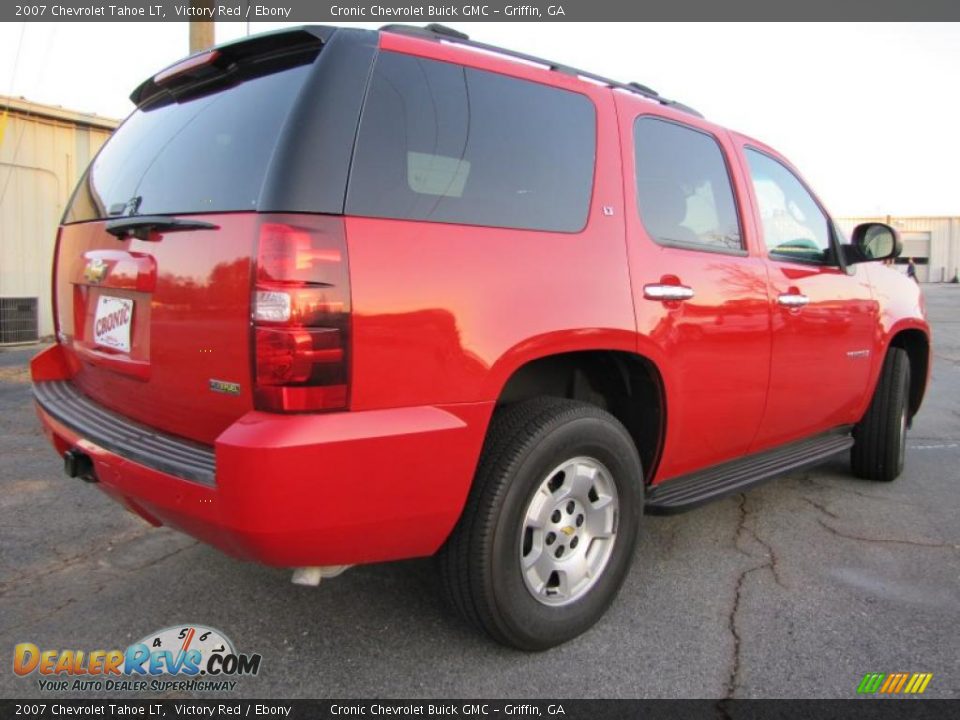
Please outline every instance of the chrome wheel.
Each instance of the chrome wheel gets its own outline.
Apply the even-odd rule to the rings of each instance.
[[[619,500],[615,483],[608,469],[601,462],[589,457],[576,457],[561,464],[545,477],[526,508],[520,542],[520,565],[525,585],[536,600],[549,606],[561,606],[575,601],[587,593],[601,575],[612,554],[618,527]]]

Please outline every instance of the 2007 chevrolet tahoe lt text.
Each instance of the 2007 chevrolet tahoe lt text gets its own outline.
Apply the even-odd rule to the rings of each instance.
[[[642,515],[680,511],[848,450],[857,476],[892,481],[903,469],[906,430],[920,405],[929,373],[929,330],[919,287],[881,262],[899,253],[898,234],[883,224],[860,225],[847,240],[792,166],[770,147],[719,126],[651,90],[476,43],[448,28],[390,26],[376,31],[311,26],[255,36],[190,57],[142,83],[131,96],[137,108],[97,156],[73,196],[59,232],[54,268],[57,342],[31,363],[38,413],[70,476],[87,479],[150,522],[175,527],[238,557],[294,568],[313,580],[346,566],[436,554],[448,600],[464,617],[499,641],[527,650],[551,647],[588,629],[610,605],[629,568]]]

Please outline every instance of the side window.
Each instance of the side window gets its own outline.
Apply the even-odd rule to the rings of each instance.
[[[640,117],[634,123],[634,144],[636,161],[637,203],[641,218],[649,234],[659,243],[701,246],[722,250],[741,250],[743,246],[730,179],[720,146],[713,137],[698,130],[671,122],[648,117]]]
[[[762,224],[764,242],[771,256],[780,259],[826,263],[830,257],[830,221],[810,194],[792,172],[779,162],[760,152],[747,148],[746,153]]]
[[[592,191],[596,148],[596,117],[593,102],[584,95],[476,69],[384,51],[379,56],[362,115],[347,197],[347,213],[355,215],[577,233],[586,225]]]

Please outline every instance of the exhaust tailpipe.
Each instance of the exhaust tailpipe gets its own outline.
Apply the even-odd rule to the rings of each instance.
[[[295,568],[292,577],[292,582],[295,584],[315,587],[319,585],[322,579],[336,577],[352,566],[349,565],[341,565],[337,566],[319,566]]]

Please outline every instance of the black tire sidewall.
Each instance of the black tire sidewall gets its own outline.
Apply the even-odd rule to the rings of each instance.
[[[596,622],[612,602],[630,567],[642,511],[642,480],[640,464],[631,439],[619,424],[598,414],[555,424],[547,424],[533,444],[513,463],[494,532],[488,588],[495,605],[494,618],[503,633],[531,650],[555,645],[580,634]],[[594,458],[609,470],[617,489],[619,504],[617,534],[612,554],[600,577],[583,597],[571,604],[562,606],[548,606],[535,599],[526,587],[521,572],[519,549],[526,508],[548,473],[565,461],[580,456]]]
[[[900,365],[901,370],[893,376],[891,390],[892,410],[888,419],[890,436],[895,439],[896,444],[893,456],[894,468],[894,478],[902,473],[905,459],[906,433],[900,434],[901,422],[909,424],[909,403],[910,365],[904,352]]]
[[[854,430],[855,445],[851,450],[852,469],[857,476],[870,480],[888,482],[895,480],[903,471],[906,446],[906,434],[900,435],[900,424],[905,412],[909,423],[911,368],[908,354],[902,348],[891,348],[886,357],[869,408]]]

